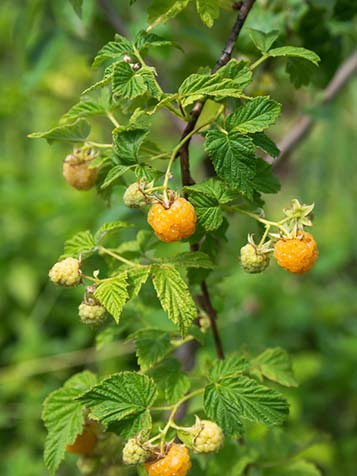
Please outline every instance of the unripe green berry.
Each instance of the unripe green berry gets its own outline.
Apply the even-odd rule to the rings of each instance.
[[[144,463],[148,458],[149,455],[147,450],[143,446],[139,444],[138,440],[135,438],[128,440],[128,441],[124,447],[122,456],[124,464],[131,465]]]
[[[107,315],[106,309],[100,304],[96,305],[87,304],[82,302],[79,307],[79,315],[80,319],[84,324],[93,325],[98,325],[102,323],[106,319]]]
[[[82,456],[78,459],[77,463],[77,466],[79,470],[81,475],[91,475],[96,474],[97,468],[98,470],[98,460],[95,458],[91,457]]]
[[[69,257],[57,263],[50,269],[49,274],[51,281],[60,286],[69,287],[77,286],[81,280],[81,275],[80,264],[79,260]]]
[[[223,431],[217,424],[211,421],[207,420],[198,420],[194,428],[198,429],[193,431],[196,433],[193,442],[192,449],[197,453],[210,453],[218,450],[222,446],[224,439]]]
[[[244,270],[249,273],[259,273],[265,270],[268,266],[270,261],[269,254],[264,252],[259,251],[259,250],[254,244],[249,243],[241,248],[240,253],[240,258],[241,264]]]
[[[123,196],[124,203],[127,207],[134,208],[139,208],[143,207],[148,204],[144,192],[144,187],[145,185],[141,180],[130,185],[126,190]]]

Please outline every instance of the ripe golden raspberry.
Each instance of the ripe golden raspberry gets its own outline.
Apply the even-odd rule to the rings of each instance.
[[[311,269],[318,257],[318,248],[316,242],[311,234],[305,231],[302,235],[295,238],[287,239],[283,238],[279,239],[275,245],[274,252],[274,256],[280,266],[293,273],[302,274]]]
[[[193,450],[198,453],[208,453],[216,451],[222,446],[224,439],[223,431],[217,424],[211,421],[207,420],[199,420],[195,426],[197,427],[196,435],[193,441]]]
[[[92,422],[93,423],[88,423],[85,427],[83,432],[76,437],[74,443],[66,446],[66,452],[73,453],[81,455],[86,455],[91,454],[96,444],[97,440],[96,431],[96,424]]]
[[[186,476],[188,471],[191,467],[191,463],[188,449],[185,446],[177,444],[173,444],[165,456],[157,461],[150,463],[145,464],[148,476]]]
[[[160,240],[166,242],[172,242],[187,238],[194,233],[196,225],[196,214],[194,209],[190,202],[181,197],[174,200],[168,209],[161,204],[155,204],[150,208],[148,216],[148,222],[153,229]]]
[[[91,164],[90,155],[85,158],[83,152],[78,151],[67,156],[63,164],[63,175],[66,181],[74,188],[81,191],[86,191],[90,189],[95,185],[97,176],[98,168],[90,168],[90,162]]]
[[[75,286],[79,284],[81,280],[81,275],[80,264],[79,260],[70,257],[58,262],[50,269],[49,274],[51,281],[60,286],[69,287]]]

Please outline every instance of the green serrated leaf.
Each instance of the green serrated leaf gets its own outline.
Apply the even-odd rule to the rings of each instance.
[[[272,139],[270,139],[267,135],[262,132],[258,132],[251,135],[251,136],[255,145],[263,151],[270,155],[272,157],[278,157],[280,153],[280,151]]]
[[[291,360],[286,351],[281,348],[270,348],[266,350],[252,361],[252,366],[253,370],[258,371],[260,375],[265,377],[270,380],[282,385],[289,387],[295,387],[298,385],[293,373]]]
[[[268,51],[279,36],[280,32],[277,30],[272,30],[268,32],[264,32],[253,28],[249,28],[248,33],[251,39],[257,48],[263,53],[267,53]]]
[[[132,227],[133,225],[130,224],[126,222],[120,221],[114,221],[116,222],[111,222],[103,224],[97,231],[95,235],[95,240],[97,244],[99,244],[103,238],[107,236],[109,234],[120,230],[124,228]]]
[[[124,371],[113,375],[107,378],[79,397],[78,400],[91,409],[91,414],[104,424],[116,421],[120,421],[131,416],[137,416],[145,412],[152,406],[156,399],[157,395],[157,389],[153,380],[145,375],[141,375],[135,372]]]
[[[88,371],[83,372],[75,375],[66,382],[63,387],[51,393],[44,402],[44,407],[42,417],[48,432],[45,444],[44,458],[46,466],[52,474],[54,473],[63,459],[65,454],[66,446],[74,443],[76,436],[82,432],[85,420],[83,413],[83,408],[81,403],[74,399],[97,383],[95,375]]]
[[[211,381],[216,383],[223,379],[236,377],[240,375],[247,370],[249,366],[247,361],[245,358],[238,355],[233,354],[226,357],[225,360],[216,360],[213,364],[208,373],[208,377]]]
[[[249,82],[251,78],[251,73],[245,61],[236,62],[238,61],[233,59],[214,74],[201,74],[195,73],[186,78],[179,88],[179,98],[183,107],[190,105],[203,97],[209,97],[219,99],[224,99],[228,97],[241,98],[243,93],[243,89]]]
[[[70,110],[61,117],[61,123],[71,122],[79,118],[84,118],[101,115],[105,114],[107,110],[103,105],[91,100],[83,100],[73,106]]]
[[[231,188],[238,188],[248,193],[251,188],[249,184],[250,180],[254,177],[256,165],[255,150],[254,144],[251,138],[241,134],[237,131],[226,132],[219,130],[209,130],[206,136],[205,148],[213,163],[217,175],[224,179]]]
[[[67,124],[56,127],[48,131],[42,132],[36,132],[28,135],[29,138],[43,138],[47,140],[50,144],[56,141],[61,142],[77,143],[84,142],[88,136],[90,132],[90,124],[84,119],[79,119],[71,124]]]
[[[128,165],[132,165],[138,162],[140,155],[140,149],[148,133],[147,129],[138,128],[140,129],[123,130],[119,129],[115,129],[113,132],[113,148],[115,153],[118,157],[121,163]]]
[[[119,421],[112,422],[108,426],[108,431],[115,433],[125,440],[127,440],[136,436],[141,432],[150,431],[152,426],[152,421],[150,412],[148,410],[143,412],[138,415],[130,416]]]
[[[286,71],[289,75],[291,81],[297,89],[305,85],[309,84],[313,76],[316,72],[317,68],[314,64],[304,59],[300,58],[289,58],[286,67]]]
[[[180,328],[182,335],[185,335],[192,322],[197,316],[197,309],[189,290],[179,271],[174,266],[166,265],[164,266],[153,266],[153,283],[162,307],[168,314],[169,319]]]
[[[175,403],[187,393],[191,386],[190,380],[186,374],[182,372],[181,367],[178,361],[172,358],[169,358],[164,361],[154,368],[149,371],[150,376],[158,383],[162,397],[167,403]]]
[[[147,90],[147,86],[144,79],[143,75],[141,74],[141,70],[135,71],[132,68],[128,63],[124,62],[119,62],[115,64],[113,71],[113,79],[112,83],[113,87],[113,95],[117,97],[117,98],[122,97],[129,99],[133,99],[138,96],[143,95]]]
[[[116,63],[113,63],[106,68],[104,72],[103,79],[95,83],[84,90],[81,94],[81,96],[85,96],[90,93],[96,90],[104,87],[110,84],[112,80],[113,76],[113,70]]]
[[[228,203],[237,198],[237,194],[226,187],[221,180],[214,179],[210,179],[206,181],[189,187],[185,187],[185,192],[189,193],[189,199],[196,211],[198,222],[205,230],[210,231],[218,229],[223,224],[223,216],[221,206]]]
[[[161,23],[164,23],[173,18],[186,8],[190,0],[153,0],[151,4],[148,9],[150,27],[149,25],[150,30]]]
[[[149,276],[151,268],[150,266],[140,266],[136,267],[132,267],[127,270],[128,292],[130,299],[136,297],[139,293],[142,287],[146,282]]]
[[[282,47],[271,49],[268,54],[271,57],[276,57],[285,56],[299,58],[304,59],[312,63],[317,66],[320,61],[320,57],[314,52],[310,50],[306,49],[302,47],[290,46]]]
[[[251,421],[273,425],[281,423],[285,420],[288,413],[288,406],[286,401],[283,396],[274,390],[259,384],[256,381],[244,376],[236,378],[229,378],[221,380],[217,383],[213,383],[207,386],[205,390],[204,400],[205,410],[209,417],[221,424],[228,434],[235,434],[240,431],[240,419],[245,418]]]
[[[197,10],[203,22],[210,28],[212,27],[215,21],[219,16],[219,5],[217,4],[217,0],[196,0],[196,4]]]
[[[249,133],[260,132],[275,123],[280,114],[281,105],[268,97],[263,96],[259,96],[250,101],[247,101],[227,117],[226,122],[227,131],[238,131],[244,134]]]
[[[157,329],[141,329],[133,335],[136,347],[136,353],[139,365],[143,371],[145,371],[165,358],[172,348],[170,336],[167,332]]]
[[[277,177],[273,175],[272,170],[272,166],[260,158],[257,158],[256,167],[256,175],[252,181],[252,185],[255,190],[264,193],[277,193],[280,189],[280,183]]]
[[[166,46],[172,46],[179,47],[175,43],[162,37],[150,32],[144,30],[140,30],[136,36],[135,41],[135,46],[138,51],[141,52],[149,48],[159,47]]]
[[[72,257],[76,258],[80,257],[83,259],[88,257],[93,254],[96,245],[95,240],[93,236],[89,230],[80,232],[75,235],[70,239],[65,242],[64,247],[64,257]]]
[[[188,268],[196,268],[213,269],[214,265],[209,256],[203,252],[198,251],[194,252],[184,252],[179,254],[172,258],[168,258],[166,261],[175,266],[182,266]]]
[[[124,272],[114,278],[107,279],[99,284],[96,290],[94,295],[107,310],[114,318],[117,324],[119,322],[120,316],[123,308],[129,297],[127,289],[128,285],[126,272]]]
[[[116,165],[109,170],[100,186],[100,189],[103,190],[111,186],[130,169],[130,166],[120,165]]]
[[[93,62],[93,67],[97,67],[106,61],[111,60],[122,60],[125,54],[133,54],[133,47],[130,41],[120,35],[116,35],[116,41],[112,41],[106,44],[98,53]]]
[[[223,430],[225,434],[235,436],[240,435],[243,431],[243,426],[240,417],[240,407],[234,394],[234,390],[230,387],[230,379],[222,385],[211,384],[206,386],[204,396],[204,406],[205,412],[210,419],[216,422]]]

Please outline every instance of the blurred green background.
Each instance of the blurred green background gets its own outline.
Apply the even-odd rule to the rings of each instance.
[[[114,25],[130,35],[146,25],[145,7],[151,2],[139,0],[129,8],[127,1],[103,1],[85,0],[82,20],[77,16],[68,0],[3,0],[0,5],[0,208],[1,245],[0,250],[0,475],[5,476],[38,476],[47,474],[42,462],[42,451],[45,432],[40,418],[42,401],[48,393],[85,365],[104,373],[136,363],[132,356],[119,357],[125,350],[119,342],[105,346],[96,353],[90,349],[95,343],[94,333],[78,323],[77,312],[81,291],[75,289],[63,292],[48,283],[47,271],[62,252],[63,242],[78,231],[95,228],[107,219],[128,219],[130,213],[121,204],[122,187],[115,194],[111,209],[93,192],[79,193],[71,189],[62,178],[62,162],[70,147],[28,140],[27,133],[52,127],[96,76],[89,66],[97,50],[114,36]],[[258,75],[252,94],[270,94],[283,103],[283,116],[273,130],[273,136],[279,140],[305,109],[315,116],[318,123],[312,133],[279,170],[283,188],[278,195],[267,197],[267,214],[277,218],[292,197],[316,203],[314,232],[320,248],[320,259],[311,273],[302,277],[289,275],[275,265],[260,277],[242,274],[236,252],[256,225],[243,217],[232,217],[225,250],[220,257],[221,266],[209,279],[220,315],[220,323],[227,351],[243,348],[256,352],[268,346],[281,346],[291,352],[300,387],[288,393],[293,412],[286,429],[299,440],[316,442],[306,454],[328,476],[352,476],[356,468],[357,440],[357,311],[356,286],[357,271],[356,168],[356,118],[357,80],[350,81],[335,101],[326,108],[310,108],[338,66],[352,52],[355,26],[353,1],[291,1],[258,2],[246,25],[262,29],[281,28],[284,41],[309,47],[322,55],[322,65],[311,86],[296,91],[289,81],[282,63],[268,64]],[[153,59],[158,68],[161,82],[171,92],[183,78],[201,66],[214,65],[233,20],[231,12],[224,13],[211,31],[201,24],[197,15],[189,10],[160,30],[183,46],[185,52],[160,51]],[[179,136],[178,125],[163,118],[157,133],[167,145],[175,143]],[[239,40],[237,52],[253,57],[257,54],[244,31]],[[200,156],[199,143],[194,143],[195,177],[205,176],[198,163]],[[69,461],[58,474],[72,476],[77,472]],[[111,15],[110,6],[118,16]]]

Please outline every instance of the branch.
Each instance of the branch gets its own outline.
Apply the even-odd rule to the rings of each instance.
[[[315,124],[315,120],[310,116],[303,115],[296,124],[278,144],[280,151],[279,157],[275,160],[268,156],[263,157],[269,163],[273,163],[273,167],[276,168],[280,165],[282,161],[288,157],[294,149],[298,147],[301,142],[307,137],[312,130]],[[337,96],[348,82],[353,76],[357,70],[357,53],[354,53],[340,66],[322,94],[322,99],[317,103],[320,105],[327,105]]]
[[[231,32],[220,57],[211,72],[214,73],[228,62],[231,58],[234,47],[242,28],[249,13],[255,2],[255,0],[247,0],[246,2],[242,2],[235,7],[240,10]],[[184,144],[179,153],[180,157],[182,181],[184,186],[195,184],[190,172],[189,157],[189,146],[191,139]],[[186,126],[183,132],[181,139],[183,139],[194,130],[195,126],[204,106],[204,101],[196,102],[191,114],[191,119]]]
[[[234,7],[239,11],[231,32],[220,57],[212,70],[212,74],[227,63],[231,58],[234,47],[240,33],[247,17],[256,0],[248,0],[245,2],[241,2]],[[217,317],[217,313],[212,303],[206,281],[202,281],[201,286],[202,295],[198,297],[202,307],[206,312],[209,318],[217,355],[219,359],[224,359],[224,354],[223,347],[216,323]],[[179,151],[181,169],[182,185],[187,186],[195,183],[190,173],[189,150],[190,139],[185,142]],[[186,126],[181,137],[181,140],[190,135],[195,128],[197,121],[200,116],[204,105],[204,101],[200,101],[195,104],[191,114],[191,119]],[[192,251],[197,251],[199,247],[197,243],[190,246]]]

